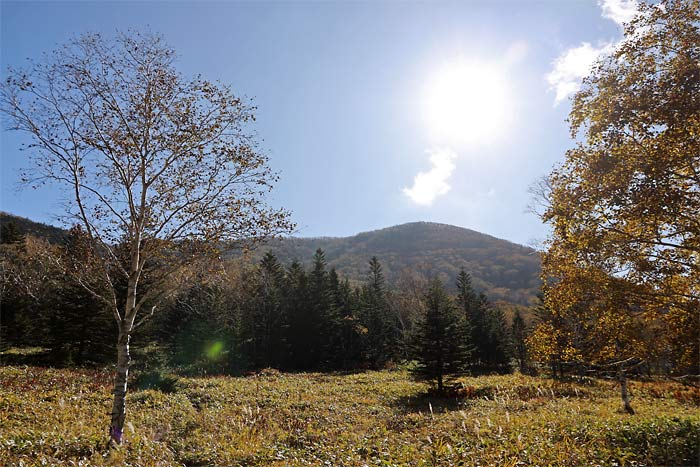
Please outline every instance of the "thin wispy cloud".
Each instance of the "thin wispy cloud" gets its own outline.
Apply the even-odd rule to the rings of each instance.
[[[432,168],[428,171],[424,172],[419,172],[414,178],[413,185],[409,188],[404,188],[402,192],[418,205],[427,206],[431,205],[436,198],[449,192],[451,188],[449,180],[455,168],[455,162],[458,156],[456,152],[448,148],[434,148],[427,151]]]
[[[583,42],[578,46],[567,49],[554,60],[552,70],[544,77],[555,92],[555,106],[580,90],[582,79],[590,73],[595,62],[601,57],[614,51],[619,42],[605,42],[595,46],[588,42]],[[638,11],[638,5],[636,0],[599,0],[598,5],[601,9],[602,16],[615,22],[621,27],[632,19]]]

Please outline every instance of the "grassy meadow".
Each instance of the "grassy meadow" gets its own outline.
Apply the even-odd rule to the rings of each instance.
[[[182,378],[159,389],[135,390],[128,395],[126,443],[111,452],[105,446],[110,407],[111,375],[108,371],[9,366],[0,368],[0,465],[37,466],[41,465],[200,466],[351,466],[624,465],[647,466],[674,465],[698,465],[700,440],[700,390],[669,382],[630,382],[636,415],[622,414],[616,385],[611,381],[591,380],[562,381],[518,375],[461,378],[463,388],[452,398],[431,397],[428,384],[413,381],[405,370],[343,374],[283,374],[271,369],[249,377]]]

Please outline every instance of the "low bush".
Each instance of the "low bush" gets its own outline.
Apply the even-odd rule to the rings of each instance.
[[[179,379],[176,375],[166,373],[161,370],[152,370],[138,374],[131,385],[138,390],[145,390],[150,389],[159,391],[165,393],[173,393],[177,391]]]

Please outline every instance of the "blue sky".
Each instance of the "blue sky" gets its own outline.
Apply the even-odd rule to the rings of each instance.
[[[565,121],[570,107],[567,99],[596,56],[610,49],[621,36],[620,25],[634,9],[634,0],[536,1],[504,2],[243,2],[0,2],[2,71],[9,65],[21,65],[27,57],[36,58],[84,31],[98,31],[109,35],[118,30],[147,28],[163,34],[179,55],[178,68],[186,75],[200,73],[207,78],[232,84],[237,93],[253,97],[259,108],[257,130],[281,178],[270,201],[292,210],[301,236],[341,236],[416,220],[450,223],[521,243],[543,238],[547,232],[536,217],[525,212],[529,197],[527,187],[561,160],[571,143]],[[17,150],[23,136],[2,130],[0,209],[51,224],[61,208],[56,188],[16,191],[17,169],[25,165],[25,155]]]

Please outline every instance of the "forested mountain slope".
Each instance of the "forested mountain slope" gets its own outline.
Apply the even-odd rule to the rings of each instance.
[[[399,279],[408,272],[426,277],[437,275],[449,286],[453,285],[460,268],[464,267],[472,276],[474,287],[488,295],[491,301],[503,301],[516,304],[528,305],[535,297],[540,287],[540,260],[536,250],[468,229],[444,224],[424,222],[415,222],[358,234],[350,237],[288,238],[277,240],[258,247],[253,256],[258,259],[267,251],[274,252],[282,263],[289,264],[294,258],[308,265],[317,247],[323,249],[330,267],[335,267],[341,275],[355,281],[363,281],[366,275],[370,258],[376,255],[381,263],[386,277],[390,284],[396,284]],[[39,223],[0,211],[0,224],[13,223],[19,232],[45,238],[53,242],[60,241],[65,231],[56,227]]]
[[[309,262],[317,248],[323,248],[330,267],[335,267],[342,276],[355,280],[362,280],[366,277],[368,260],[373,256],[377,256],[390,283],[396,283],[407,270],[426,276],[437,275],[451,287],[461,267],[465,268],[472,276],[475,288],[485,292],[492,301],[504,301],[523,305],[528,304],[535,298],[540,286],[540,260],[536,250],[468,229],[444,224],[424,222],[415,222],[340,238],[286,238],[258,248],[258,256],[270,249],[285,264],[296,258],[305,263]]]
[[[24,235],[29,234],[33,236],[43,238],[53,243],[58,243],[64,238],[66,231],[60,228],[54,226],[41,223],[5,212],[0,211],[0,227],[7,229],[10,225],[19,233]]]

